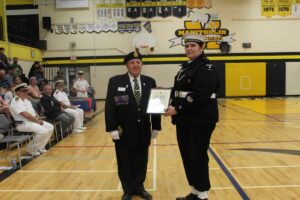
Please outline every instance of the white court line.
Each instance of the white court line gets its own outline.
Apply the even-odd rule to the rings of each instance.
[[[157,189],[157,150],[156,139],[154,139],[153,142],[153,147],[154,145],[153,150],[153,187],[152,185],[153,191],[156,191]]]
[[[106,189],[108,190],[94,189],[81,189],[83,190],[77,189],[79,190],[73,189],[68,190],[52,189],[24,189],[16,190],[18,189],[13,189],[11,190],[8,189],[4,190],[0,190],[0,194],[2,192],[119,192],[123,190],[117,190],[111,189],[113,190]],[[213,190],[223,190],[236,189],[233,187],[214,187],[210,189]],[[147,189],[145,190],[153,192],[155,190],[151,189]]]
[[[270,185],[268,186],[244,186],[241,188],[248,189],[256,189],[271,188],[287,188],[300,187],[300,185]]]
[[[92,170],[86,171],[78,171],[78,170],[73,171],[69,171],[63,170],[65,171],[53,170],[49,170],[51,171],[45,170],[20,170],[16,172],[21,173],[116,173],[119,171],[115,170],[102,170],[90,171]],[[146,170],[150,172],[153,170],[151,169],[150,170]]]
[[[244,167],[232,167],[228,169],[261,169],[276,168],[300,168],[300,165],[281,165],[277,166],[260,166]]]

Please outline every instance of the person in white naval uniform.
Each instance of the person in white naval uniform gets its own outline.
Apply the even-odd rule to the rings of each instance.
[[[73,90],[74,88],[77,94],[77,97],[84,98],[88,98],[88,93],[87,93],[89,85],[87,81],[84,78],[84,72],[82,71],[78,71],[78,78],[75,82],[73,86]]]
[[[27,96],[27,92],[28,92],[26,83],[22,83],[16,86],[15,86],[14,90],[16,95],[13,99],[10,105],[10,111],[15,121],[21,121],[22,123],[16,125],[16,129],[21,132],[31,132],[35,133],[33,140],[27,145],[26,149],[29,154],[36,156],[47,151],[45,147],[49,140],[52,134],[54,129],[53,125],[45,121],[40,120]],[[32,144],[33,141],[34,147]]]
[[[59,80],[55,82],[55,87],[56,89],[53,95],[55,98],[61,105],[64,109],[64,111],[74,116],[75,118],[74,122],[73,123],[74,132],[77,133],[83,132],[83,130],[86,130],[86,126],[85,128],[83,124],[84,120],[84,111],[81,109],[75,106],[71,105],[71,104],[67,95],[64,91],[64,82],[63,80]]]

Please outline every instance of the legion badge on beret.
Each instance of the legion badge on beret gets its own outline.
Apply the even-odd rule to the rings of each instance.
[[[142,61],[142,56],[139,52],[135,51],[134,52],[130,52],[129,54],[124,57],[124,64],[125,64],[129,61],[133,59],[138,59]]]

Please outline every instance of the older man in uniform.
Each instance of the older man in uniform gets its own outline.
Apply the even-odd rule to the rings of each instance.
[[[64,109],[64,111],[72,115],[75,119],[73,123],[74,132],[79,133],[79,132],[83,132],[83,130],[86,130],[86,126],[85,128],[83,124],[84,118],[84,111],[76,106],[71,105],[71,104],[67,95],[64,91],[64,82],[63,80],[59,80],[55,82],[55,87],[56,89],[53,95],[55,98],[60,104]]]
[[[105,110],[106,131],[110,133],[110,135],[115,143],[115,147],[118,167],[118,173],[124,192],[121,200],[130,200],[133,195],[137,195],[147,200],[151,200],[152,196],[145,190],[144,185],[147,169],[148,153],[151,137],[155,138],[159,130],[161,130],[161,120],[160,115],[151,115],[146,113],[147,105],[151,88],[155,88],[156,84],[155,80],[147,76],[141,75],[142,63],[142,55],[136,52],[130,52],[124,59],[124,63],[127,67],[128,73],[112,77],[109,81],[106,99]]]
[[[21,84],[17,85],[14,89],[16,95],[12,101],[10,105],[10,111],[13,117],[17,121],[22,121],[22,123],[17,123],[16,130],[23,132],[31,132],[35,133],[34,139],[27,145],[27,152],[32,155],[36,156],[42,153],[46,152],[45,147],[50,138],[52,134],[54,129],[53,125],[45,121],[40,120],[27,96],[28,91],[26,82]],[[32,142],[34,143],[34,148],[32,148]]]

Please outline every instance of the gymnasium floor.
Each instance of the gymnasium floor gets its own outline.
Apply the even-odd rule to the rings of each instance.
[[[210,169],[212,188],[208,195],[210,200],[218,199],[225,200],[254,199],[268,200],[277,199],[300,199],[300,98],[289,98],[224,99],[219,100],[220,120],[213,135],[209,152],[210,160]],[[109,136],[105,133],[104,118],[103,112],[87,124],[88,130],[85,134],[73,134],[58,143],[45,154],[28,163],[23,169],[16,172],[0,183],[0,200],[24,199],[37,200],[60,199],[65,200],[69,199],[88,200],[120,200],[122,193],[121,187],[117,174],[117,170],[113,144]],[[178,196],[189,193],[189,188],[185,176],[175,136],[175,127],[170,123],[170,119],[163,117],[162,124],[163,129],[157,139],[153,141],[150,149],[147,179],[145,183],[146,189],[153,193],[153,199],[160,200],[174,200]],[[104,101],[98,103],[98,110],[104,109]]]

